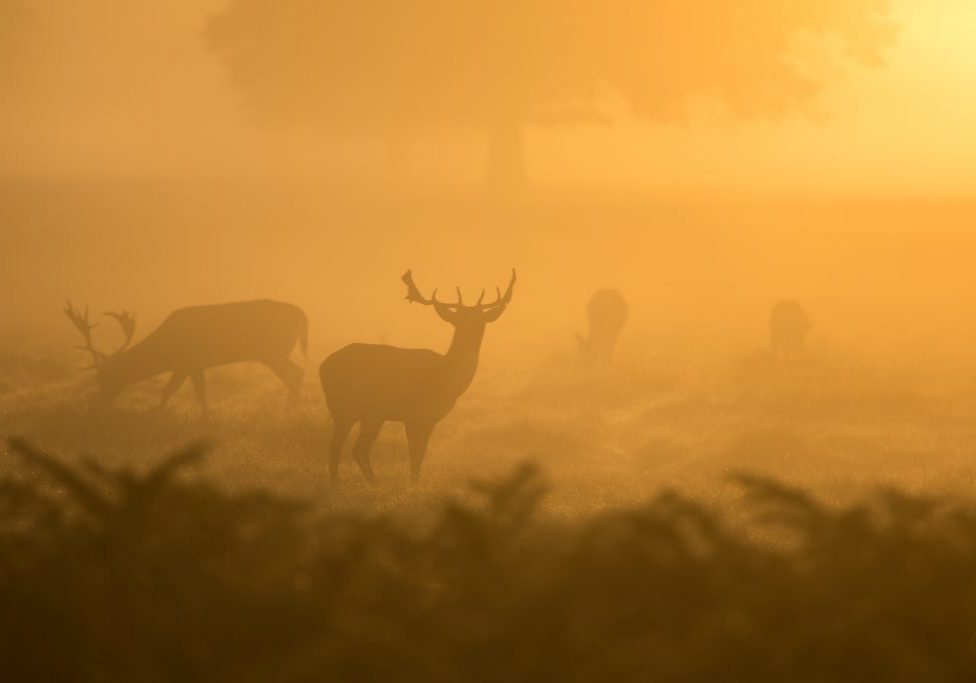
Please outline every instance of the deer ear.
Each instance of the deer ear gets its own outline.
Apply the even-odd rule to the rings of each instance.
[[[495,321],[506,311],[507,305],[502,305],[491,309],[490,309],[483,314],[483,319],[485,323],[491,323]]]
[[[433,304],[435,311],[442,320],[450,324],[455,324],[455,313],[447,306],[435,301]]]

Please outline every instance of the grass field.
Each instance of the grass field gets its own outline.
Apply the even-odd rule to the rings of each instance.
[[[1,190],[0,285],[10,296],[0,350],[0,679],[16,681],[226,681],[409,680],[966,681],[976,678],[976,372],[972,351],[976,336],[964,295],[976,286],[969,259],[971,207],[604,207],[321,204],[309,189],[236,194],[142,184],[24,184]],[[420,483],[410,484],[402,426],[388,423],[372,453],[378,484],[366,484],[346,451],[341,487],[330,489],[325,449],[331,427],[315,370],[323,357],[352,340],[445,349],[450,329],[421,307],[405,305],[399,274],[412,266],[425,289],[461,281],[466,288],[491,287],[512,263],[520,268],[514,303],[486,337],[476,381],[434,432]],[[111,405],[101,404],[60,309],[66,293],[97,311],[125,306],[139,311],[139,339],[177,305],[268,296],[298,303],[309,316],[311,344],[300,405],[288,411],[283,386],[260,366],[227,366],[207,373],[213,414],[204,421],[187,386],[164,411],[155,408],[165,376],[134,385]],[[609,283],[626,292],[631,314],[615,362],[606,370],[582,368],[571,345],[592,290]],[[803,362],[785,367],[767,349],[769,305],[787,294],[804,302],[816,322]],[[371,240],[376,225],[390,225],[382,250]],[[48,275],[37,279],[34,254],[43,256]],[[99,344],[118,343],[102,328]]]
[[[4,430],[28,441],[10,443],[0,462],[0,672],[5,680],[164,681],[460,680],[850,681],[966,681],[976,674],[976,521],[971,394],[846,362],[812,357],[804,367],[785,368],[760,355],[695,376],[625,362],[603,374],[555,362],[526,381],[514,382],[489,368],[436,433],[421,484],[409,484],[401,431],[390,425],[373,453],[380,484],[366,485],[348,461],[342,487],[329,490],[323,448],[330,428],[317,387],[308,382],[301,410],[285,411],[282,389],[257,367],[213,371],[213,418],[203,421],[188,394],[164,412],[152,408],[160,382],[141,384],[111,407],[92,404],[88,377],[11,378],[0,402]],[[208,454],[182,448],[203,442]]]
[[[311,361],[300,409],[286,410],[282,388],[266,369],[243,365],[210,371],[210,390],[215,412],[204,421],[187,387],[166,411],[154,408],[164,378],[140,383],[110,406],[99,404],[90,375],[75,375],[67,360],[59,368],[64,377],[39,381],[11,378],[0,402],[5,434],[21,436],[67,458],[86,452],[105,464],[147,468],[174,449],[201,439],[213,445],[206,476],[234,490],[258,487],[305,498],[327,507],[368,511],[397,509],[460,489],[470,480],[502,476],[526,460],[538,464],[553,483],[548,507],[555,515],[576,515],[637,503],[662,490],[675,489],[706,500],[730,501],[729,476],[743,471],[770,475],[838,502],[880,486],[963,495],[976,491],[976,462],[972,457],[976,396],[962,384],[876,370],[852,361],[813,357],[800,367],[782,367],[762,352],[685,376],[676,367],[651,367],[621,359],[614,368],[598,372],[555,361],[520,381],[488,367],[435,432],[420,485],[407,482],[406,446],[401,424],[386,424],[372,459],[381,479],[375,487],[365,484],[347,452],[343,462],[343,485],[335,492],[328,488],[325,448],[331,426]]]

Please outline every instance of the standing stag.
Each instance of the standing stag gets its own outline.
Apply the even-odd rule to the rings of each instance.
[[[474,378],[486,325],[498,319],[511,301],[516,275],[514,269],[505,295],[498,288],[496,301],[483,305],[484,291],[475,306],[465,306],[459,288],[457,304],[442,303],[436,299],[436,289],[429,300],[423,297],[414,283],[410,270],[401,277],[407,288],[407,300],[433,307],[438,316],[455,328],[453,339],[446,355],[423,349],[407,349],[375,344],[351,344],[330,355],[321,365],[320,377],[334,427],[330,448],[330,473],[333,486],[338,483],[340,454],[354,423],[360,422],[360,431],[353,449],[353,456],[367,481],[376,480],[368,455],[385,421],[403,422],[408,444],[411,478],[417,481],[431,433],[436,423],[447,415]]]
[[[786,363],[791,363],[799,360],[803,353],[806,338],[812,326],[811,322],[805,311],[800,304],[792,300],[784,300],[775,304],[771,311],[769,324],[771,345],[774,354],[777,358]]]
[[[242,302],[182,308],[171,313],[158,328],[138,343],[131,346],[136,323],[134,314],[128,311],[104,313],[118,322],[124,334],[124,343],[110,355],[96,350],[92,341],[92,330],[98,326],[90,321],[88,307],[83,312],[68,302],[64,312],[83,337],[84,345],[77,347],[91,354],[98,384],[104,398],[111,400],[125,387],[135,382],[168,372],[172,375],[162,394],[160,406],[165,407],[173,394],[189,377],[204,413],[208,412],[204,370],[216,366],[246,361],[257,361],[269,367],[288,387],[291,402],[297,400],[303,371],[288,358],[297,341],[304,354],[307,350],[307,320],[303,310],[293,305],[267,300]]]
[[[620,333],[626,322],[628,315],[628,305],[620,292],[615,289],[601,289],[595,292],[588,305],[587,309],[589,328],[587,338],[577,335],[581,359],[584,363],[606,365],[610,361]]]

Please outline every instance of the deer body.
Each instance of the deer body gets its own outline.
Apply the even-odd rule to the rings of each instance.
[[[586,338],[577,335],[581,358],[584,363],[605,365],[609,364],[620,333],[626,323],[628,315],[628,306],[622,294],[617,289],[601,289],[594,293],[587,307],[589,330]]]
[[[424,349],[407,349],[380,345],[352,344],[332,354],[321,366],[320,375],[326,391],[327,404],[334,417],[338,415],[351,418],[387,421],[424,421],[437,422],[451,411],[457,400],[473,380],[477,358],[469,368],[460,366],[455,358]]]
[[[792,300],[784,300],[775,304],[770,315],[770,340],[774,355],[782,361],[788,363],[797,362],[803,355],[807,335],[812,328],[812,324],[806,312],[800,304]]]
[[[328,407],[333,418],[333,433],[330,449],[330,474],[334,484],[338,482],[338,465],[344,442],[355,423],[360,423],[360,432],[353,450],[354,458],[367,480],[375,480],[369,459],[369,453],[384,422],[391,421],[404,423],[408,442],[411,477],[417,480],[431,433],[435,425],[451,411],[458,399],[470,385],[475,375],[486,324],[497,319],[505,309],[511,298],[512,287],[492,305],[467,307],[462,304],[448,305],[419,297],[409,272],[403,277],[409,288],[408,299],[434,306],[440,316],[455,327],[453,340],[446,355],[423,349],[407,349],[375,344],[351,344],[330,355],[320,366],[320,376]]]
[[[165,406],[173,394],[188,378],[192,381],[202,409],[207,410],[204,372],[209,368],[243,361],[257,361],[269,367],[288,386],[292,401],[296,398],[303,372],[288,358],[297,342],[305,352],[307,348],[307,320],[302,310],[294,305],[266,300],[222,304],[188,307],[175,311],[139,343],[110,355],[101,354],[92,348],[90,342],[90,326],[86,316],[75,323],[81,330],[84,325],[89,331],[87,348],[95,359],[96,378],[103,396],[109,400],[127,386],[141,380],[169,372],[172,376],[162,395],[161,405]]]

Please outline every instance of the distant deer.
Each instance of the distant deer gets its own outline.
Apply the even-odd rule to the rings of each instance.
[[[136,325],[135,315],[128,311],[104,313],[121,326],[124,337],[122,345],[109,355],[94,349],[91,332],[98,325],[90,322],[88,307],[83,312],[68,302],[64,312],[83,337],[84,345],[76,347],[91,354],[98,384],[104,398],[111,400],[125,387],[135,382],[168,372],[172,375],[162,394],[160,406],[164,407],[188,377],[192,382],[203,413],[208,413],[204,371],[211,367],[245,361],[257,361],[269,367],[289,388],[290,403],[296,402],[303,371],[288,358],[297,341],[303,352],[307,352],[307,320],[303,311],[294,305],[265,300],[243,302],[182,308],[171,313],[156,330],[130,348]]]
[[[594,293],[587,307],[589,327],[587,338],[577,335],[581,359],[584,363],[606,365],[610,361],[620,333],[626,323],[628,315],[628,305],[620,292],[615,289],[600,289]]]
[[[769,324],[771,345],[774,355],[784,362],[794,362],[802,356],[807,335],[812,327],[812,323],[801,305],[795,301],[785,300],[775,304],[771,311]]]
[[[401,277],[407,288],[407,300],[433,307],[438,316],[455,328],[453,339],[446,355],[423,349],[405,349],[385,345],[351,344],[330,355],[320,366],[320,377],[334,427],[330,448],[330,474],[333,485],[338,484],[340,455],[348,435],[355,423],[360,422],[360,431],[353,449],[353,456],[367,481],[376,480],[368,455],[385,421],[403,422],[408,444],[411,479],[418,480],[430,436],[435,425],[452,410],[457,400],[473,382],[486,325],[499,319],[511,301],[516,274],[513,268],[511,280],[504,296],[498,288],[496,301],[483,305],[484,291],[474,306],[464,306],[459,287],[457,304],[438,302],[436,289],[429,300],[421,295],[409,270]]]

